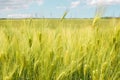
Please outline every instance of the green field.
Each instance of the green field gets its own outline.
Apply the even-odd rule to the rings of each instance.
[[[0,20],[0,80],[120,80],[120,19],[101,19],[95,22],[93,28],[93,19],[62,19],[64,20],[56,19],[29,19],[13,20],[7,19],[9,20]]]

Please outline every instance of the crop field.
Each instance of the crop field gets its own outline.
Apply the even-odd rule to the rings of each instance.
[[[13,19],[0,20],[0,80],[120,80],[120,19],[112,18],[114,19],[100,19],[97,21],[93,23],[93,19],[62,19],[64,20],[56,19],[27,19],[11,20]]]

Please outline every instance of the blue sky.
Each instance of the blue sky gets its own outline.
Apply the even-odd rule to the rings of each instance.
[[[120,16],[120,0],[22,0],[24,1],[20,0],[0,0],[0,18],[16,18],[33,17],[37,17],[44,18],[42,17],[49,18],[61,18],[65,11],[68,10],[68,13],[66,17],[69,18],[90,18],[95,16],[96,8],[98,8],[98,6],[103,7],[104,7],[104,15],[102,16],[111,16],[116,17]]]

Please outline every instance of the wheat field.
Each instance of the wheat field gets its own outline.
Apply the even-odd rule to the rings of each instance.
[[[93,19],[65,19],[61,21],[60,19],[27,19],[15,20],[10,19],[6,20],[0,20],[0,80],[120,80],[120,19],[101,19],[98,21],[94,23],[94,28],[92,25]]]

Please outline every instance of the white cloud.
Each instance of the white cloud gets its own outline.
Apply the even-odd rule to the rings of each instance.
[[[5,9],[9,10],[20,9],[20,8],[23,9],[28,8],[31,3],[35,2],[40,5],[41,5],[43,4],[43,0],[0,0],[0,10],[7,10]]]
[[[66,9],[66,7],[64,6],[58,6],[55,8],[60,9]]]
[[[28,14],[10,14],[6,17],[11,18],[29,18],[33,16],[34,15]]]
[[[80,0],[75,1],[71,2],[71,7],[69,8],[74,8],[78,6],[80,4]]]
[[[36,2],[40,5],[44,4],[43,3],[43,0],[36,0]]]
[[[91,5],[111,5],[116,4],[120,4],[120,0],[87,0],[88,2],[87,3]]]

